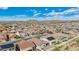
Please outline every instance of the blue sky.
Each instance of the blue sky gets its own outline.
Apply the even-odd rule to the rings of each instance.
[[[26,20],[33,20],[31,19],[40,20],[78,20],[79,18],[79,8],[75,7],[0,7],[0,21],[13,21]]]

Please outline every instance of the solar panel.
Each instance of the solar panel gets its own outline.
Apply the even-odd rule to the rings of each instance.
[[[49,39],[50,41],[56,39],[53,37],[47,37],[48,41]]]
[[[11,44],[1,45],[1,49],[5,49],[9,48],[14,47],[14,44],[13,43],[9,43]]]

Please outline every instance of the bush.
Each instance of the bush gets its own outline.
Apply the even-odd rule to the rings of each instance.
[[[58,46],[60,47],[56,47],[52,50],[55,51],[60,51],[62,47],[63,46]]]
[[[16,36],[15,38],[18,39],[23,38],[17,35]]]
[[[56,44],[54,45],[59,44],[62,43],[58,40],[56,40],[52,42],[52,44]]]

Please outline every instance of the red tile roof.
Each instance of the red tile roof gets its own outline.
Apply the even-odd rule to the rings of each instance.
[[[23,40],[17,43],[18,45],[21,50],[24,50],[31,47],[35,47],[34,43],[31,41]]]
[[[0,40],[5,40],[7,38],[5,36],[0,34]]]

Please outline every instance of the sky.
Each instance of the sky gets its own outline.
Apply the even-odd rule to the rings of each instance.
[[[0,21],[21,21],[24,20],[22,21],[31,20],[79,20],[79,8],[77,7],[0,7]]]

